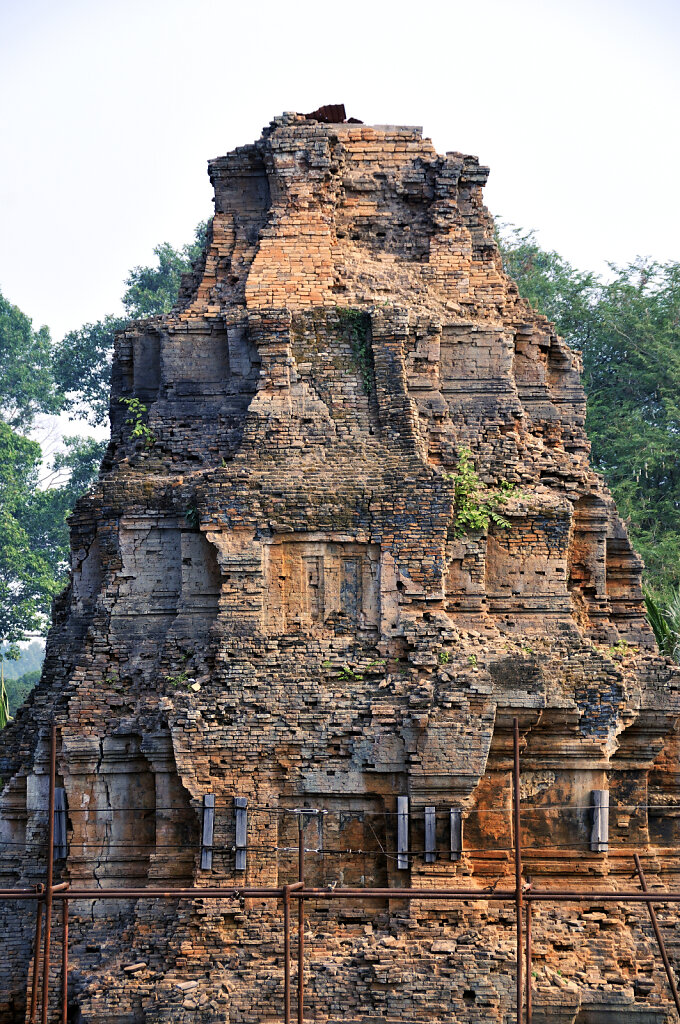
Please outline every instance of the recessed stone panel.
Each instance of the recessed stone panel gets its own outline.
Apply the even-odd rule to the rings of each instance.
[[[180,531],[175,522],[164,522],[157,520],[146,525],[140,522],[121,526],[120,549],[122,560],[122,567],[115,611],[116,615],[176,615],[182,579]]]
[[[380,595],[380,553],[377,545],[296,538],[264,546],[266,598],[264,624],[266,632],[285,632],[311,628],[319,629],[376,631],[379,623]]]

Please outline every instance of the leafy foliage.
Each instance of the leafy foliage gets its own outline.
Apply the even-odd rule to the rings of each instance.
[[[55,456],[52,476],[58,483],[50,487],[45,486],[46,480],[33,492],[25,508],[26,523],[29,527],[32,542],[44,555],[56,580],[56,592],[62,589],[66,582],[69,556],[69,536],[67,520],[79,496],[89,489],[96,479],[107,444],[91,438],[70,437],[63,439],[64,450]]]
[[[200,256],[206,244],[208,222],[201,222],[196,226],[194,241],[176,250],[168,243],[162,243],[153,250],[158,262],[156,266],[133,268],[126,280],[126,290],[122,298],[127,316],[122,318],[108,315],[96,323],[89,323],[67,334],[54,350],[54,374],[66,408],[75,416],[85,418],[92,426],[105,425],[108,419],[111,366],[115,335],[127,325],[130,319],[139,319],[168,312],[176,302],[182,274],[190,270],[192,265]]]
[[[338,316],[341,328],[349,338],[355,362],[361,378],[364,392],[369,396],[372,392],[375,381],[375,374],[372,347],[370,337],[370,317],[365,311],[357,309],[337,307],[336,312]]]
[[[648,618],[654,632],[661,653],[680,663],[680,588],[673,595],[667,605],[663,608],[650,592],[645,592],[645,602]]]
[[[677,442],[680,437],[680,262],[659,263],[641,258],[623,267],[611,264],[608,280],[578,271],[556,253],[542,250],[532,233],[501,225],[499,239],[507,272],[516,280],[521,294],[550,319],[569,344],[582,350],[588,407],[586,426],[591,443],[594,468],[603,473],[630,531],[634,544],[646,563],[646,583],[658,600],[667,604],[680,582],[680,461]]]
[[[9,698],[5,687],[4,676],[3,674],[0,678],[0,729],[4,729],[11,719],[9,704]]]
[[[35,671],[40,672],[44,661],[45,651],[43,643],[35,640],[21,648],[18,658],[4,662],[3,669],[6,682],[16,680],[21,676]],[[5,653],[0,647],[0,654]]]
[[[445,479],[453,480],[455,508],[453,533],[455,537],[461,537],[471,531],[486,531],[491,523],[501,529],[508,529],[511,524],[498,510],[507,500],[508,492],[512,490],[512,485],[507,484],[501,493],[494,492],[481,482],[475,469],[471,450],[462,447],[458,454],[457,470],[455,474],[444,474]]]
[[[115,334],[127,324],[127,318],[109,316],[68,333],[59,344],[53,345],[46,327],[34,332],[30,319],[0,294],[0,543],[0,661],[18,657],[20,642],[46,631],[51,601],[66,582],[69,545],[67,518],[80,494],[88,489],[96,477],[107,443],[83,437],[64,438],[64,448],[55,457],[49,475],[45,478],[40,444],[26,436],[39,412],[56,413],[63,409],[97,427],[106,424],[108,417],[111,360]],[[157,266],[133,268],[127,280],[123,303],[129,317],[137,318],[167,312],[176,302],[181,276],[202,253],[207,235],[207,223],[198,224],[193,242],[177,250],[165,243],[156,248]],[[138,399],[126,399],[131,436],[150,448],[155,439],[145,420],[147,409]],[[15,686],[0,695],[0,727],[9,714]],[[33,680],[30,671],[21,678]]]
[[[41,454],[40,446],[36,442],[18,434],[7,424],[0,420],[0,640],[3,658],[15,658],[18,653],[18,643],[32,633],[43,632],[51,599],[58,591],[59,584],[54,574],[48,553],[44,551],[39,525],[40,517],[37,507],[42,500],[37,485]]]
[[[146,448],[152,447],[155,442],[155,436],[144,419],[148,413],[148,407],[137,398],[132,398],[122,397],[118,400],[127,407],[128,415],[125,420],[126,425],[130,427],[130,438],[136,440],[141,440]]]
[[[11,427],[18,430],[29,430],[38,412],[58,412],[63,403],[63,398],[56,388],[52,372],[51,359],[51,341],[47,326],[34,331],[31,320],[0,293],[0,391],[0,417]]]
[[[35,670],[26,673],[14,679],[5,679],[5,683],[7,698],[7,704],[9,715],[13,717],[23,702],[40,679],[40,670]]]
[[[177,251],[168,243],[162,243],[154,248],[154,253],[159,263],[154,267],[135,267],[130,273],[126,281],[127,289],[123,297],[123,304],[129,317],[136,319],[169,312],[177,300],[182,275],[191,269],[192,264],[201,256],[206,244],[208,226],[207,222],[200,222],[196,227],[194,240]]]
[[[66,334],[54,350],[54,376],[64,396],[64,407],[74,415],[85,419],[93,426],[104,424],[108,416],[112,353],[116,333],[125,327],[128,320],[107,315],[101,322],[87,324]]]

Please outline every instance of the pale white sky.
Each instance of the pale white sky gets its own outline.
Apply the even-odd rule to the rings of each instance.
[[[39,324],[47,323],[55,338],[87,321],[118,312],[125,275],[132,266],[151,262],[153,246],[166,239],[177,246],[190,239],[196,222],[213,212],[206,160],[257,138],[262,127],[283,110],[309,110],[325,103],[345,102],[348,113],[370,123],[422,124],[440,152],[453,149],[473,153],[492,168],[485,199],[492,212],[538,232],[541,241],[584,268],[602,269],[606,260],[625,262],[642,253],[662,260],[680,258],[680,222],[678,101],[680,97],[680,4],[671,0],[500,0],[415,3],[344,0],[339,4],[288,0],[231,3],[197,0],[0,0],[0,107],[3,153],[0,163],[0,290]]]

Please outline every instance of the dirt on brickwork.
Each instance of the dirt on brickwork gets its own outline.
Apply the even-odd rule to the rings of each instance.
[[[284,113],[254,142],[208,164],[216,205],[204,258],[185,279],[174,312],[130,325],[116,340],[111,393],[112,440],[96,488],[80,500],[71,521],[72,582],[55,606],[42,681],[0,740],[0,887],[44,880],[50,722],[58,725],[57,785],[65,791],[68,848],[55,876],[79,886],[278,885],[297,878],[297,807],[324,812],[306,817],[307,883],[320,886],[512,887],[511,769],[513,717],[521,723],[524,872],[540,887],[631,888],[634,851],[640,851],[651,885],[676,886],[680,867],[677,718],[680,713],[679,671],[659,656],[642,608],[641,566],[602,479],[590,468],[579,357],[523,299],[504,273],[482,192],[488,171],[471,155],[437,154],[419,128],[326,122]],[[72,903],[70,926],[70,1017],[81,1024],[257,1023],[283,1021],[282,905],[263,900],[131,900]],[[514,909],[510,904],[377,900],[307,906],[306,1019],[317,1021],[506,1024],[514,1011]],[[555,904],[534,907],[534,1024],[674,1020],[645,906]],[[32,903],[0,902],[0,1023],[24,1021],[35,915]],[[593,793],[610,795],[608,849],[593,841]],[[211,867],[202,856],[204,795],[216,797]],[[659,911],[672,961],[680,951],[676,911]],[[408,849],[399,853],[397,798],[408,797]],[[246,799],[246,850],[237,839],[235,797]],[[132,437],[129,399],[141,402],[144,430]],[[60,1019],[57,954],[49,1019]],[[452,812],[461,812],[460,849]]]

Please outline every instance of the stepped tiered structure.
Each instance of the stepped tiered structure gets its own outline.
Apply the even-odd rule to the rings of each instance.
[[[512,887],[511,763],[513,717],[521,724],[524,870],[541,887],[629,888],[637,850],[652,884],[676,885],[680,862],[677,717],[680,713],[678,672],[659,655],[644,615],[638,559],[602,479],[590,468],[579,357],[523,299],[504,272],[481,192],[488,173],[471,155],[437,154],[419,128],[338,122],[318,114],[277,117],[258,140],[210,163],[216,206],[203,261],[186,280],[172,314],[131,324],[115,344],[111,403],[112,440],[96,488],[80,501],[71,522],[72,582],[56,604],[42,681],[0,740],[0,887],[44,881],[49,730],[58,725],[57,786],[64,791],[68,831],[54,877],[80,887],[278,885],[296,879],[297,809],[306,808],[307,884],[324,886]],[[269,900],[130,900],[72,903],[70,929],[69,1019],[84,1024],[271,1023],[283,1019],[281,905]],[[307,907],[306,1020],[506,1023],[515,1006],[513,905],[374,899],[311,903]],[[644,906],[554,904],[534,908],[534,1023],[663,1022],[675,1019]],[[32,962],[33,904],[1,901],[0,1022],[24,1021]],[[594,836],[593,802],[608,793],[610,834]],[[214,834],[208,851],[202,827],[206,794],[215,796]],[[675,914],[660,913],[672,954]],[[56,957],[50,1018],[59,1019]]]

